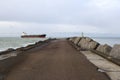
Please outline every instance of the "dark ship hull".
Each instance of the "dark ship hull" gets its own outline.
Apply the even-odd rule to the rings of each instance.
[[[45,38],[46,36],[46,34],[41,34],[43,35],[22,35],[21,38]]]

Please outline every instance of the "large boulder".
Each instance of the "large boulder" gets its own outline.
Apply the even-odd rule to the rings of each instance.
[[[19,47],[21,48],[17,48],[16,51],[25,51],[25,48],[24,50],[25,47]]]
[[[107,55],[109,55],[111,50],[112,50],[112,47],[106,44],[104,45],[99,45],[96,50],[103,53]]]
[[[118,59],[120,59],[120,44],[116,44],[116,46],[115,44],[110,53],[111,58],[112,57]]]
[[[87,49],[90,49],[95,50],[99,45],[99,43],[95,41],[91,41],[91,43],[90,41],[87,47]]]
[[[83,46],[86,41],[85,38],[83,38],[78,42],[78,46],[81,47],[82,47],[82,44]]]
[[[91,41],[93,40],[89,38],[82,38],[78,44],[79,47],[81,47],[81,49],[88,49],[92,48]]]
[[[4,51],[2,51],[1,50],[0,55],[5,54],[7,54],[13,51],[15,51],[15,49],[11,48],[8,49]]]
[[[91,49],[96,49],[98,47],[99,43],[95,41],[94,42],[91,38],[87,37],[83,37],[78,43],[78,46],[82,49],[88,50]]]
[[[74,44],[76,44],[76,46],[81,39],[81,37],[77,37],[76,39],[75,37]]]

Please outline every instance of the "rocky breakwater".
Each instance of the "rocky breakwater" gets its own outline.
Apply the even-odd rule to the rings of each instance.
[[[11,48],[5,51],[0,52],[0,80],[4,80],[4,78],[11,68],[15,66],[17,64],[18,64],[24,60],[27,56],[26,52],[31,50],[32,49],[36,47],[40,47],[48,44],[48,42],[49,42],[53,39],[48,39],[48,40],[36,42],[35,44],[28,45],[28,46],[15,49],[11,49]]]
[[[88,37],[72,37],[74,38],[70,38],[68,39],[71,44],[76,48],[78,49],[76,50],[89,50],[107,59],[110,61],[112,61],[112,62],[117,64],[120,65],[120,45],[116,45],[118,44],[114,45],[114,47],[112,47],[107,44],[102,45],[99,43]]]
[[[109,55],[113,58],[117,60],[119,60],[119,64],[120,62],[120,44],[115,44],[112,49]]]
[[[96,49],[99,45],[99,43],[88,37],[75,37],[73,38],[69,38],[68,40],[73,43],[74,47],[75,45],[77,49],[82,50],[89,50]]]

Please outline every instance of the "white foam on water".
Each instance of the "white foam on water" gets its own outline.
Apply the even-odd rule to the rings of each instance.
[[[0,37],[0,51],[4,51],[8,49],[9,48],[11,48],[15,49],[20,47],[24,47],[31,44],[34,44],[35,42],[42,41],[46,40],[47,38],[42,39],[40,38],[26,38],[12,37]]]

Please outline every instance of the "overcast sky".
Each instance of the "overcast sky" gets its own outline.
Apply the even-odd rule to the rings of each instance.
[[[119,34],[120,36],[120,0],[0,0],[0,35],[18,35],[22,33],[22,32],[26,32],[30,34],[43,33],[53,33],[60,32],[58,33],[65,32],[78,32],[91,33],[96,34],[94,33],[103,34]]]

